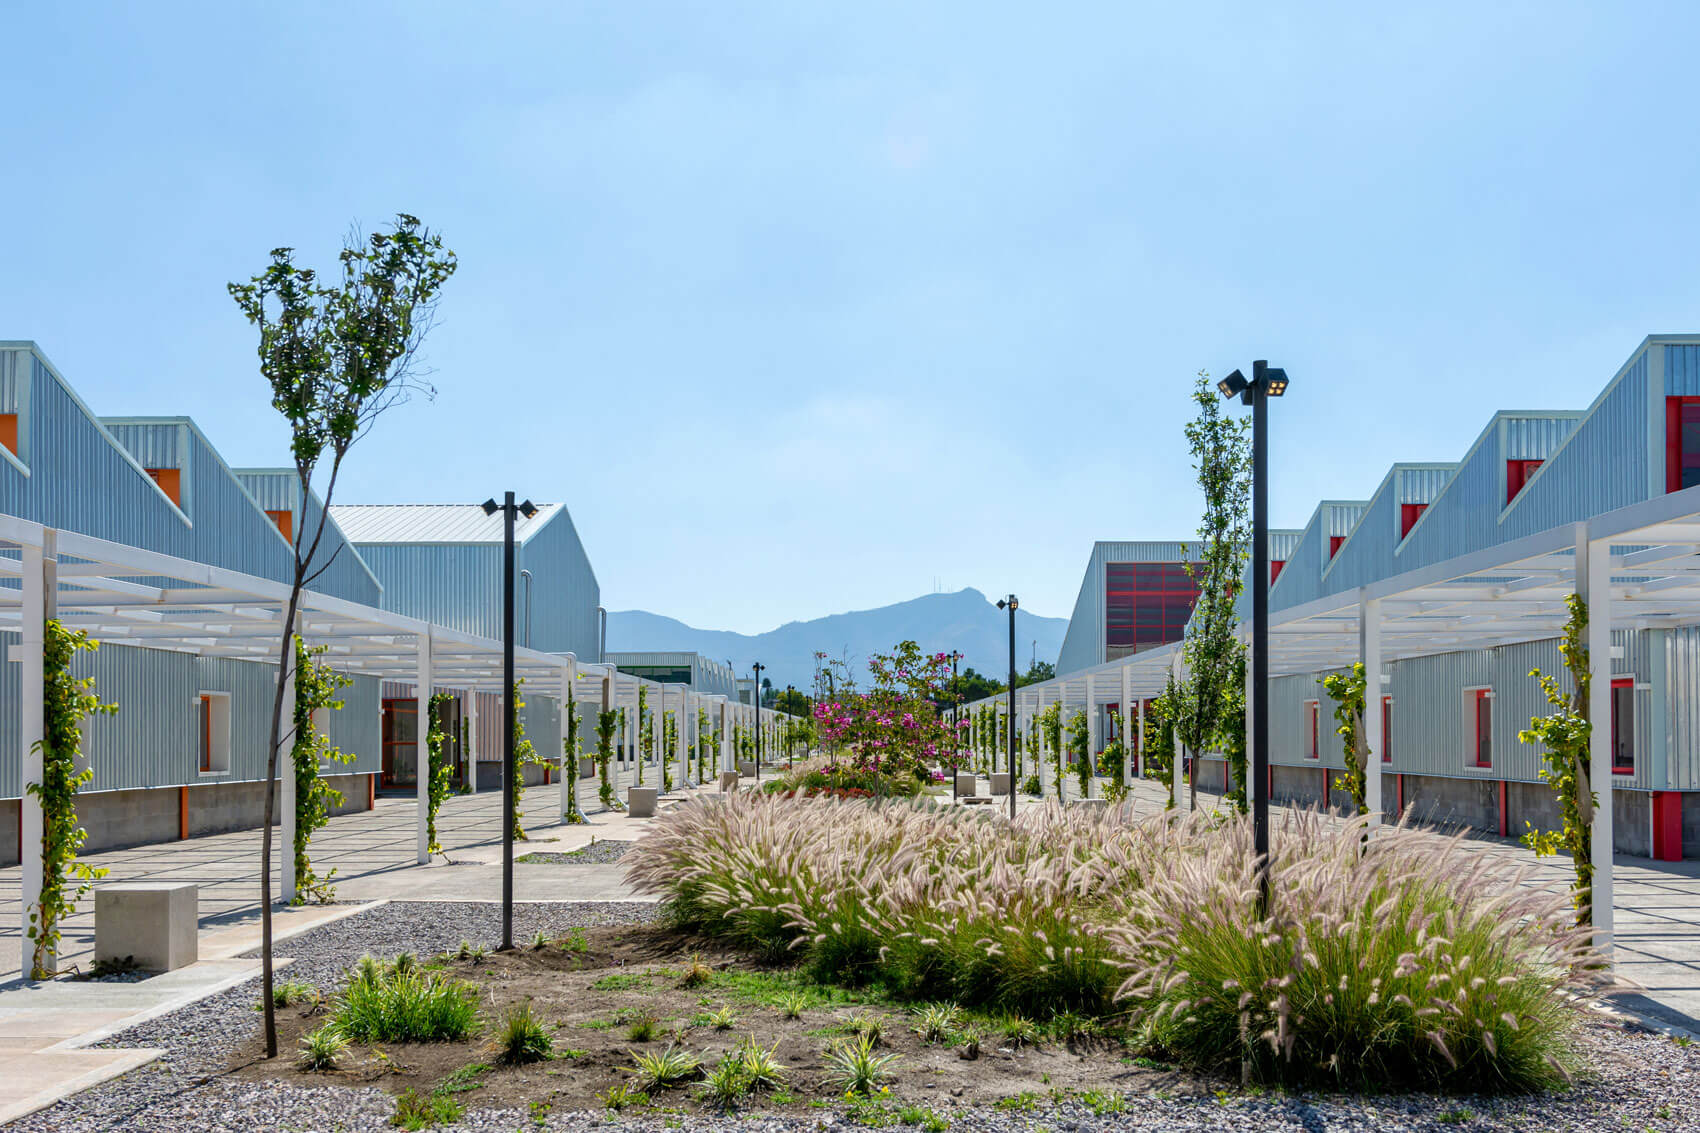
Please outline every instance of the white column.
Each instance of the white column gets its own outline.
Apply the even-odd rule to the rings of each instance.
[[[1087,758],[1090,766],[1095,763],[1096,754],[1099,748],[1100,714],[1096,700],[1096,692],[1095,677],[1089,673],[1086,678],[1086,701],[1088,748]],[[1085,781],[1090,784],[1091,776]],[[1091,770],[1095,772],[1096,768],[1092,766]],[[1090,794],[1089,788],[1086,794]]]
[[[729,706],[728,702],[723,696],[719,703],[719,728],[721,740],[720,749],[721,759],[716,762],[722,764],[726,761],[735,760],[736,756],[731,750],[731,726]],[[717,773],[728,768],[722,765],[716,767]]]
[[[1367,597],[1365,591],[1360,591],[1360,617],[1359,634],[1360,656],[1365,672],[1365,698],[1363,726],[1367,751],[1365,771],[1365,796],[1371,830],[1380,825],[1383,809],[1381,755],[1383,748],[1381,700],[1381,677],[1382,665],[1380,600]]]
[[[422,865],[429,861],[428,817],[431,770],[428,742],[433,681],[433,656],[431,631],[427,629],[416,636],[417,662],[416,685],[416,862]]]
[[[478,752],[479,748],[478,692],[475,687],[467,691],[467,786],[470,794],[476,795],[477,791]]]
[[[563,823],[571,805],[576,799],[578,779],[576,768],[569,771],[565,745],[569,730],[572,705],[569,699],[573,689],[576,675],[576,659],[572,653],[567,653],[565,666],[560,670],[559,706],[560,710],[560,732],[563,746],[560,755],[560,788],[559,811]]]
[[[278,753],[278,792],[280,816],[280,898],[287,903],[297,898],[297,882],[293,852],[296,829],[296,789],[293,769],[294,719],[296,700],[296,658],[293,636],[287,654],[280,726],[280,749]],[[298,631],[299,625],[290,628]]]
[[[1148,755],[1143,749],[1144,727],[1145,720],[1144,715],[1144,698],[1137,699],[1136,718],[1137,735],[1140,746],[1140,753],[1142,768]]]
[[[37,746],[44,738],[46,584],[43,548],[23,543],[21,550],[21,620],[18,653],[21,664],[20,683],[21,838],[20,843],[21,881],[21,921],[22,971],[30,973],[33,953],[30,914],[40,902],[43,880],[42,844],[44,820],[40,799],[28,790],[41,782],[44,771],[43,755]],[[47,968],[56,967],[57,956],[45,956]]]
[[[1609,962],[1614,945],[1613,828],[1614,793],[1611,762],[1610,701],[1612,604],[1610,589],[1611,566],[1609,541],[1586,541],[1585,526],[1579,525],[1577,577],[1586,579],[1584,599],[1588,605],[1587,642],[1591,672],[1589,707],[1591,727],[1589,780],[1598,800],[1592,822],[1592,919],[1595,947]]]
[[[1124,666],[1120,671],[1121,686],[1119,706],[1119,726],[1124,754],[1121,771],[1121,777],[1124,788],[1131,786],[1131,761],[1137,734],[1133,729],[1134,714],[1131,671],[1130,667]]]

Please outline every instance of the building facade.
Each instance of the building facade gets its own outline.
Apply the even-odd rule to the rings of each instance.
[[[1099,542],[1095,542],[1056,664],[1059,676],[1180,640],[1199,590],[1187,571],[1187,563],[1197,561],[1196,550],[1181,542]]]
[[[695,692],[739,698],[737,679],[730,665],[690,651],[640,651],[636,652],[609,652],[605,659],[621,672],[659,683],[684,685]]]

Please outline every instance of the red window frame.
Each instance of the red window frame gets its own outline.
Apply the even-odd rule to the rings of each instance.
[[[1427,507],[1428,503],[1407,503],[1401,504],[1400,521],[1400,537],[1402,541],[1410,532]]]
[[[1320,759],[1319,736],[1319,701],[1311,700],[1306,702],[1308,713],[1308,747],[1305,759]]]
[[[1491,738],[1493,693],[1491,689],[1483,688],[1471,690],[1469,721],[1471,729],[1469,743],[1472,765],[1479,768],[1492,767],[1492,753]],[[1484,722],[1484,709],[1487,717]],[[1487,732],[1484,737],[1484,724]],[[1484,746],[1487,751],[1484,759]]]
[[[1696,424],[1700,424],[1700,397],[1680,396],[1666,398],[1666,453],[1667,493],[1682,489],[1684,457],[1691,469],[1700,469],[1700,444],[1696,445],[1695,451],[1685,454],[1683,450],[1683,420],[1684,410],[1690,410],[1697,419]]]
[[[1633,678],[1615,678],[1610,682],[1612,691],[1610,711],[1612,770],[1615,775],[1632,775],[1634,771],[1634,735]],[[1622,690],[1630,693],[1629,702],[1630,714],[1627,744],[1621,742],[1619,702],[1618,694]],[[1620,749],[1625,746],[1629,748],[1629,763],[1620,763],[1619,756]]]
[[[1381,740],[1382,744],[1382,763],[1391,763],[1391,742],[1392,706],[1393,700],[1391,695],[1383,695],[1381,708],[1382,718]]]
[[[1345,541],[1347,536],[1340,536],[1336,535],[1329,538],[1329,560],[1331,561]]]
[[[1506,494],[1505,501],[1508,505],[1520,494],[1527,482],[1545,461],[1537,459],[1515,459],[1506,461]]]

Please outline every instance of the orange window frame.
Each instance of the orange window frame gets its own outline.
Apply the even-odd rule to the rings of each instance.
[[[1308,730],[1309,734],[1307,759],[1320,759],[1319,734],[1320,726],[1319,714],[1320,704],[1318,700],[1307,701],[1308,713]]]
[[[18,433],[19,425],[17,413],[0,414],[0,443],[15,456],[19,454],[19,444]]]

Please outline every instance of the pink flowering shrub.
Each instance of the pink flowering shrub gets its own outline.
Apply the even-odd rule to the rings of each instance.
[[[904,641],[890,654],[875,654],[868,662],[873,687],[867,692],[852,692],[815,704],[816,727],[823,741],[849,750],[854,766],[898,777],[913,776],[920,781],[931,778],[926,769],[935,763],[953,769],[962,764],[962,733],[971,723],[966,715],[953,727],[943,703],[951,670],[947,653],[924,654],[914,641]]]

